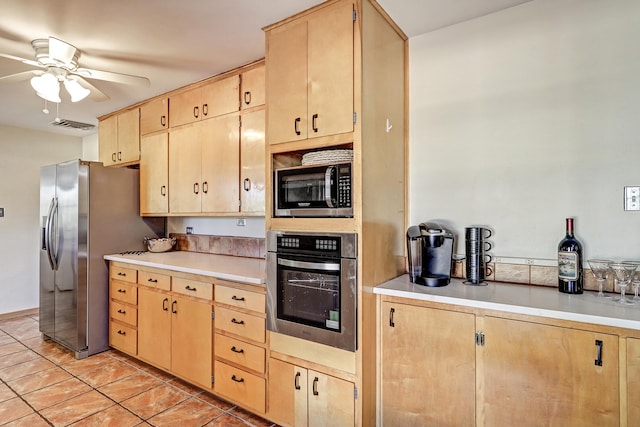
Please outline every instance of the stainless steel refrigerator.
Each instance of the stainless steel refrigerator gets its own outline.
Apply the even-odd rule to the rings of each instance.
[[[40,209],[41,231],[40,254],[40,294],[39,325],[44,338],[49,338],[74,351],[77,358],[82,358],[108,349],[108,323],[109,315],[108,266],[103,258],[104,254],[143,249],[144,236],[160,237],[164,236],[164,218],[142,218],[139,214],[139,171],[134,169],[104,167],[102,163],[73,160],[68,162],[42,167],[40,177]]]

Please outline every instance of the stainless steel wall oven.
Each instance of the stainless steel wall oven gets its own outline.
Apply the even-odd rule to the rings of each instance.
[[[351,351],[356,351],[357,281],[357,235],[344,233],[302,233],[275,231],[269,231],[267,236],[267,326],[270,331],[292,336]]]

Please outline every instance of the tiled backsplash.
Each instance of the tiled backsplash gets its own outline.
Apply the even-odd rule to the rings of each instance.
[[[487,268],[486,277],[487,281],[507,282],[526,285],[558,287],[557,271],[557,267],[552,260],[537,260],[529,259],[522,261],[497,258],[497,260],[486,264]],[[593,276],[588,268],[583,268],[584,290],[598,290],[598,285]],[[454,261],[453,277],[465,279],[465,259]],[[604,292],[614,292],[613,278],[609,278],[604,285]]]
[[[266,243],[264,238],[254,238],[230,236],[220,236],[172,233],[169,236],[177,239],[175,249],[181,251],[185,251],[207,253],[221,255],[226,255],[256,258],[265,258],[266,250]]]

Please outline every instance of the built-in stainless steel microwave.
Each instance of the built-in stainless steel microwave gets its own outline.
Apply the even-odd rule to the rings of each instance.
[[[352,163],[339,163],[339,164],[307,166],[277,169],[274,178],[274,216],[279,217],[353,217],[352,194]]]

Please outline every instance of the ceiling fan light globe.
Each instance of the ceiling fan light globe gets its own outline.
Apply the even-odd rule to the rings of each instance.
[[[69,79],[65,79],[64,84],[65,88],[71,97],[71,102],[77,102],[85,98],[90,94],[90,90],[83,87],[75,80]]]
[[[30,82],[32,87],[36,92],[38,96],[51,102],[55,102],[57,103],[61,102],[59,95],[60,86],[58,81],[56,77],[48,73],[43,74],[32,78]]]

